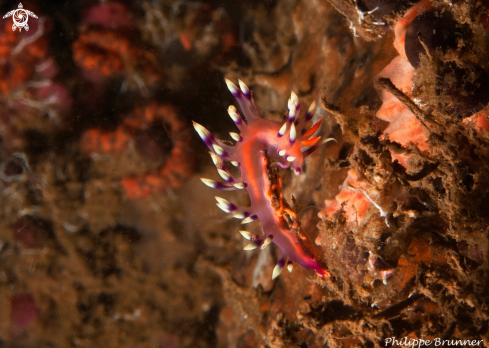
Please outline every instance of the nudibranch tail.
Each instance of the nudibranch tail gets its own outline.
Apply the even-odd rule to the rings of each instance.
[[[223,198],[216,196],[217,206],[234,217],[242,220],[241,224],[247,224],[259,219],[265,234],[257,235],[244,230],[239,233],[249,241],[244,250],[266,249],[272,242],[282,250],[282,255],[273,272],[272,279],[278,277],[285,266],[291,273],[294,262],[313,270],[323,277],[330,277],[329,273],[314,250],[314,246],[301,229],[298,216],[285,200],[282,193],[282,181],[274,167],[291,168],[299,175],[302,171],[302,165],[305,158],[322,144],[335,139],[320,140],[321,136],[315,136],[321,124],[322,118],[307,130],[316,110],[316,103],[313,102],[304,116],[300,118],[300,104],[297,95],[292,91],[288,104],[288,110],[285,114],[283,122],[279,124],[259,117],[251,91],[243,81],[239,81],[239,88],[232,82],[226,79],[226,85],[239,104],[242,112],[242,117],[233,105],[228,108],[228,113],[241,133],[230,132],[231,137],[236,141],[235,146],[229,146],[218,140],[204,127],[194,122],[194,127],[210,151],[211,157],[223,182],[202,178],[203,183],[209,187],[224,191],[246,189],[249,194],[251,203],[250,207],[239,207]],[[223,162],[229,162],[240,169],[240,178],[234,177]]]

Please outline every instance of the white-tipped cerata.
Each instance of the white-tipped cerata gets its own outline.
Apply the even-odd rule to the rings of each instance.
[[[279,137],[283,136],[285,134],[287,126],[287,123],[284,123],[282,127],[280,129],[277,135]]]
[[[299,100],[298,97],[294,91],[291,91],[291,96],[290,98],[294,106],[298,105],[299,104]]]
[[[215,196],[216,201],[222,206],[229,208],[228,209],[228,211],[230,206],[231,208],[231,203],[225,199],[221,197]]]
[[[224,152],[223,148],[218,145],[214,144],[212,146],[215,152],[220,156],[221,156],[225,153]]]
[[[204,127],[201,125],[193,121],[193,124],[194,128],[197,132],[201,138],[201,139],[205,141],[210,138],[211,133]]]
[[[231,164],[236,167],[239,167],[240,165],[240,163],[236,161],[231,161]]]
[[[297,157],[289,156],[285,159],[289,162],[293,162],[296,158]]]
[[[292,123],[290,131],[289,141],[290,143],[294,143],[296,139],[297,134],[296,132],[296,128],[294,124],[295,123]]]
[[[291,122],[295,119],[296,111],[296,106],[294,102],[290,99],[289,100],[288,107],[289,111],[289,115],[288,119],[290,123]]]
[[[277,264],[274,269],[272,275],[272,280],[276,279],[282,272],[283,271],[283,267],[278,264]]]
[[[229,105],[228,112],[229,116],[231,117],[234,122],[234,123],[239,124],[241,119],[240,118],[235,107],[236,106],[231,105],[230,107]]]
[[[225,171],[221,169],[217,169],[219,174],[222,178],[223,179],[226,181],[230,181],[231,176]]]
[[[293,269],[293,264],[291,263],[290,262],[287,266],[287,271],[288,269],[289,273],[291,273]]]
[[[220,157],[214,153],[209,151],[209,153],[213,162],[215,166],[219,168],[222,164],[222,161]]]
[[[251,233],[247,231],[241,231],[243,230],[239,231],[240,233],[245,239],[250,240],[252,235]]]
[[[215,188],[216,184],[216,181],[209,179],[204,178],[200,178],[201,181],[206,185],[212,188]]]
[[[313,101],[309,107],[308,111],[307,112],[311,114],[314,114],[316,110],[317,106],[316,101]]]
[[[248,95],[250,95],[250,91],[246,84],[242,81],[238,79],[239,85],[240,88],[243,93],[243,94]]]
[[[256,217],[252,216],[250,216],[244,219],[243,220],[241,223],[241,224],[245,224],[250,223],[256,220]]]
[[[231,81],[229,79],[225,79],[225,82],[230,92],[234,95],[236,95],[239,91],[238,87]]]
[[[227,206],[223,205],[220,203],[216,203],[217,206],[222,210],[227,213],[231,213],[231,211],[230,208],[229,210]]]
[[[235,218],[239,219],[243,219],[245,218],[245,214],[241,212],[235,212],[237,213],[233,213],[232,216]]]
[[[239,142],[243,139],[241,137],[238,133],[232,132],[229,133],[230,135],[235,141]]]
[[[261,250],[263,250],[268,247],[268,246],[272,241],[273,239],[271,237],[267,237],[263,243],[261,247]]]
[[[243,183],[234,183],[233,186],[238,189],[243,189],[247,186]]]
[[[284,156],[286,154],[286,150],[281,150],[277,153],[281,156]]]
[[[243,250],[247,250],[247,251],[256,249],[258,247],[255,244],[251,243],[247,245],[243,248]]]

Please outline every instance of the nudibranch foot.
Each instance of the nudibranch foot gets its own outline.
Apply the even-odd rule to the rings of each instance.
[[[264,232],[263,236],[240,230],[241,235],[250,242],[243,250],[266,249],[272,242],[282,250],[282,255],[273,271],[272,278],[278,277],[285,266],[291,273],[294,262],[306,268],[315,270],[322,278],[329,278],[330,274],[320,260],[313,244],[302,230],[297,212],[289,206],[282,193],[282,181],[275,167],[290,168],[297,174],[302,173],[302,166],[304,159],[321,145],[334,139],[321,140],[319,136],[314,137],[322,122],[322,118],[311,126],[317,104],[313,102],[304,116],[300,118],[300,104],[297,95],[292,92],[288,104],[288,109],[281,124],[260,118],[250,89],[241,81],[237,85],[226,79],[226,84],[240,106],[243,116],[231,105],[227,112],[241,133],[230,132],[231,137],[236,141],[235,146],[230,146],[217,139],[203,126],[194,122],[194,127],[210,151],[211,157],[224,183],[202,178],[203,183],[212,188],[224,191],[246,189],[250,197],[251,207],[240,207],[220,197],[216,197],[218,207],[234,217],[242,220],[241,224],[246,224],[259,219]],[[233,176],[224,163],[226,161],[239,168],[240,174],[239,179]]]

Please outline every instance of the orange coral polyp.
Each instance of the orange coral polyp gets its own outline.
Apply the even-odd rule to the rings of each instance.
[[[34,33],[28,32],[12,31],[11,22],[4,21],[4,25],[0,32],[0,61],[3,61],[0,65],[0,94],[6,94],[11,93],[17,88],[29,81],[35,72],[36,66],[40,64],[48,55],[48,42],[45,36],[44,22],[45,18],[41,17],[39,20],[40,24],[33,28]],[[37,35],[36,40],[26,41]]]
[[[162,122],[168,126],[170,138],[173,144],[170,156],[162,167],[156,171],[137,176],[122,179],[121,183],[128,197],[132,199],[146,197],[152,194],[181,186],[192,173],[193,169],[193,155],[188,151],[190,138],[190,129],[185,122],[180,119],[175,108],[169,105],[160,105],[156,103],[151,103],[145,107],[136,109],[132,114],[124,119],[122,125],[112,132],[105,131],[101,129],[90,129],[81,136],[81,147],[84,152],[121,152],[127,149],[135,131],[148,128],[156,121]]]
[[[479,133],[482,133],[489,132],[489,111],[485,110],[482,110],[471,116],[464,119],[462,123],[466,124],[470,122],[474,122],[476,131]]]

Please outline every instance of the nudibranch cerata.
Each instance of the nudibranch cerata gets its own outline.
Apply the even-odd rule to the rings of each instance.
[[[228,109],[229,115],[240,130],[240,134],[230,132],[231,137],[236,141],[236,146],[229,146],[218,140],[204,127],[194,122],[194,127],[208,148],[219,173],[225,182],[218,182],[208,179],[201,179],[207,186],[217,189],[227,191],[246,189],[250,197],[251,205],[247,208],[240,207],[220,197],[216,197],[218,207],[236,218],[242,219],[242,225],[257,220],[261,222],[264,234],[258,235],[245,231],[239,231],[250,243],[243,249],[250,250],[258,248],[265,249],[272,241],[281,249],[282,255],[273,271],[272,279],[279,275],[285,266],[291,271],[294,261],[306,268],[315,270],[321,277],[330,277],[330,274],[315,253],[313,244],[300,228],[299,218],[283,197],[281,180],[274,167],[292,168],[298,176],[301,172],[304,159],[322,144],[333,139],[326,139],[320,143],[320,137],[313,137],[321,124],[322,118],[310,128],[306,129],[312,121],[317,103],[312,104],[303,118],[299,119],[300,107],[298,97],[292,92],[288,105],[288,110],[284,117],[285,121],[281,124],[261,118],[258,113],[250,90],[243,82],[239,81],[240,88],[226,78],[226,84],[238,103],[243,113],[246,123],[232,104]],[[234,178],[223,162],[229,162],[240,169],[241,175],[239,179]]]

